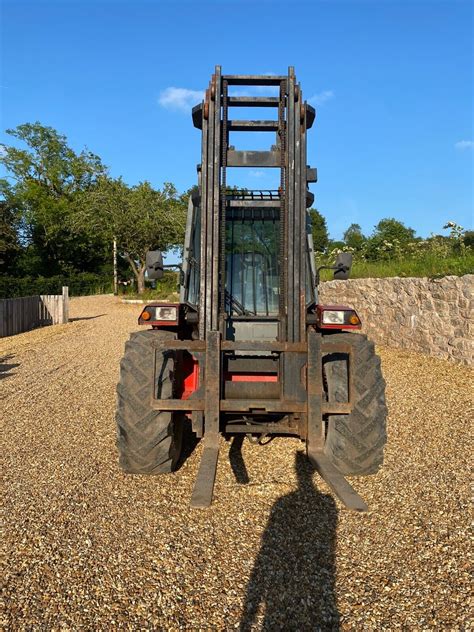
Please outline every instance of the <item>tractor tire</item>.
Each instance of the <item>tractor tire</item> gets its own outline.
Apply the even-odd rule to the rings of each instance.
[[[157,398],[165,399],[173,397],[173,385],[174,355],[171,351],[156,352],[156,368],[152,343],[156,340],[175,340],[177,335],[173,332],[148,330],[132,333],[125,346],[125,352],[120,365],[120,378],[117,387],[117,408],[116,412],[117,434],[117,443],[120,467],[127,473],[140,474],[159,474],[171,472],[175,468],[181,452],[183,421],[183,417],[180,413],[162,412],[152,409],[150,401],[153,391]]]
[[[375,354],[374,345],[364,334],[336,333],[323,337],[323,341],[338,343],[348,343],[353,347],[355,356],[353,364],[350,368],[353,372],[353,409],[350,415],[328,415],[324,453],[343,475],[368,475],[376,473],[383,463],[383,452],[386,441],[386,423],[387,409],[385,401],[385,382],[381,371],[380,358]],[[323,355],[323,374],[327,402],[348,402],[348,355],[334,353]]]

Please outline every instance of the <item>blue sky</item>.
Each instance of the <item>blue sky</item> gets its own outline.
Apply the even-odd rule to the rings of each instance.
[[[227,1],[136,1],[126,0],[6,2],[2,6],[2,129],[37,120],[64,133],[77,151],[85,145],[102,157],[114,176],[122,175],[129,184],[147,179],[157,187],[170,180],[182,191],[196,182],[195,167],[200,158],[200,133],[191,126],[190,105],[198,100],[216,64],[222,64],[224,74],[267,73],[286,74],[288,65],[294,65],[305,97],[317,106],[317,119],[309,135],[309,163],[318,168],[319,182],[312,186],[317,206],[326,218],[331,236],[338,239],[350,223],[358,222],[367,234],[382,217],[397,217],[423,236],[440,231],[445,222],[453,219],[465,227],[473,226],[473,106],[472,3],[468,1],[338,1],[327,2]],[[274,182],[266,172],[249,174],[246,186],[265,189]]]

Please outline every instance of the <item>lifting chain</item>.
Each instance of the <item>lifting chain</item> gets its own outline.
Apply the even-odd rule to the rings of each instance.
[[[286,188],[285,184],[286,176],[286,135],[285,112],[285,106],[287,87],[287,83],[284,79],[280,84],[280,93],[278,117],[279,123],[280,149],[280,185],[279,189],[280,195],[280,282],[279,311],[281,316],[285,316],[286,296],[286,280],[284,260],[285,256],[285,238],[286,216],[285,212],[286,208]]]
[[[222,134],[221,143],[221,148],[222,152],[221,157],[222,172],[221,183],[220,218],[220,311],[223,318],[225,314],[225,267],[226,227],[226,196],[227,192],[226,179],[227,156],[228,146],[228,128],[227,124],[228,116],[228,85],[226,80],[222,81],[222,95],[223,99],[222,116],[222,125],[221,130]]]

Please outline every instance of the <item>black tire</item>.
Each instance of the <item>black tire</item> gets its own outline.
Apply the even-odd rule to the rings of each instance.
[[[132,333],[125,346],[125,353],[121,361],[119,382],[117,386],[117,408],[116,412],[117,432],[117,443],[120,467],[127,473],[142,474],[159,474],[171,472],[175,468],[181,452],[183,417],[178,413],[154,411],[149,404],[153,390],[158,398],[172,398],[173,392],[174,353],[167,351],[156,354],[156,371],[154,364],[153,340],[169,340],[177,338],[174,332],[148,330]]]
[[[322,338],[328,342],[351,344],[355,353],[354,366],[350,367],[353,372],[354,406],[352,413],[348,415],[328,415],[325,446],[324,451],[333,464],[345,475],[368,475],[376,473],[383,463],[383,453],[386,440],[386,422],[387,410],[385,400],[385,383],[381,370],[380,359],[375,353],[374,345],[364,334],[336,333]],[[326,395],[329,402],[343,402],[348,400],[348,354],[326,354],[323,358],[323,369]]]

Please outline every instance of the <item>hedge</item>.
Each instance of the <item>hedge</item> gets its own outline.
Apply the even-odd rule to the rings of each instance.
[[[20,278],[8,276],[0,276],[0,298],[10,298],[46,294],[61,294],[63,286],[69,286],[69,296],[75,296],[106,293],[110,293],[114,290],[110,279],[97,274],[84,272],[68,276],[63,276],[59,275],[51,277],[33,277],[27,276]]]

